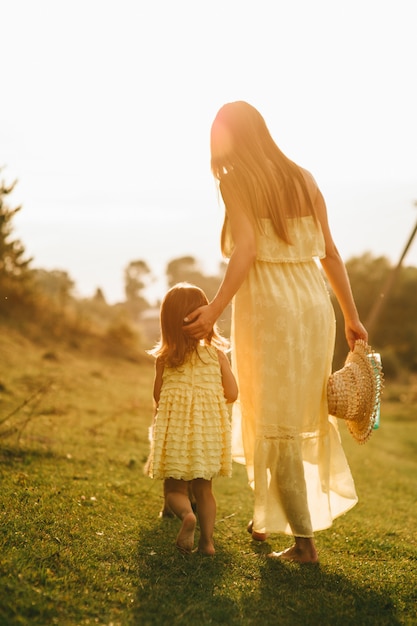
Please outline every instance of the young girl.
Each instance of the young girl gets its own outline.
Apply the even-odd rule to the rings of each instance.
[[[235,401],[238,394],[237,385],[224,350],[227,344],[214,325],[202,341],[196,340],[183,331],[184,318],[195,309],[209,302],[202,289],[187,283],[179,283],[168,291],[161,305],[160,316],[161,339],[157,345],[150,353],[157,358],[153,393],[155,404],[155,416],[152,432],[150,453],[145,470],[151,478],[164,479],[165,503],[181,521],[182,525],[176,539],[176,545],[181,551],[189,553],[193,550],[196,519],[189,497],[190,484],[196,501],[200,529],[198,552],[207,555],[214,555],[213,533],[216,513],[216,503],[212,491],[212,478],[216,476],[231,476],[231,425],[227,404]]]

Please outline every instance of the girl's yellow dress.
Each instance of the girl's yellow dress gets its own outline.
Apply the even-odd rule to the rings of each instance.
[[[182,366],[175,368],[165,366],[158,410],[153,428],[150,454],[146,466],[146,472],[153,478],[174,478],[188,481],[196,478],[211,479],[217,476],[231,476],[232,469],[231,450],[231,423],[230,414],[223,391],[221,372],[217,351],[214,347],[199,345]]]
[[[329,527],[334,519],[355,505],[357,498],[352,477],[341,443],[336,419],[328,415],[326,388],[331,369],[335,335],[335,317],[329,294],[316,259],[325,256],[324,240],[320,225],[309,216],[289,220],[289,232],[293,245],[289,245],[277,237],[269,219],[262,219],[263,232],[257,233],[257,258],[246,279],[233,300],[232,339],[232,365],[239,387],[239,397],[233,408],[232,454],[235,460],[246,464],[250,484],[255,487],[253,529],[259,532],[282,532],[302,537],[311,537],[315,531]]]

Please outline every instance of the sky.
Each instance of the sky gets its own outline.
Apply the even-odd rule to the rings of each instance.
[[[145,259],[156,279],[150,297],[163,296],[165,267],[171,259],[192,254],[207,273],[216,272],[220,261],[219,234],[222,217],[210,171],[209,132],[216,112],[226,101],[247,100],[261,111],[277,144],[292,159],[313,173],[326,199],[334,239],[344,259],[368,252],[397,262],[417,220],[417,89],[417,42],[414,12],[415,0],[175,0],[0,0],[0,47],[2,91],[0,102],[0,176],[8,183],[18,180],[9,203],[23,206],[14,221],[14,235],[22,241],[34,267],[66,271],[74,281],[79,297],[92,297],[99,286],[110,303],[123,300],[123,271],[130,261]],[[417,239],[408,252],[405,264],[417,266]]]

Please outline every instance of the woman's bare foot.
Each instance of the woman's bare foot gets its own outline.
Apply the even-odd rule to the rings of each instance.
[[[192,552],[194,545],[194,536],[196,524],[196,517],[193,512],[188,512],[185,516],[182,521],[181,528],[177,536],[176,541],[176,546],[181,552],[190,553]]]
[[[280,552],[273,552],[267,555],[268,558],[277,559],[285,561],[295,562],[304,564],[309,563],[318,563],[319,560],[317,552],[315,548],[303,549],[295,545]]]
[[[269,535],[268,533],[261,533],[253,530],[253,520],[252,520],[248,523],[247,530],[251,535],[253,540],[261,542],[265,541],[268,539]]]

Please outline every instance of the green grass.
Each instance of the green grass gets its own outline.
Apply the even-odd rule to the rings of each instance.
[[[174,547],[178,521],[157,518],[162,504],[161,484],[142,475],[148,448],[147,429],[151,419],[152,364],[146,360],[137,363],[50,346],[34,345],[17,334],[2,332],[0,338],[0,625],[70,626],[91,624],[121,626],[220,624],[235,625],[376,625],[417,624],[417,510],[417,391],[410,385],[402,387],[386,386],[380,427],[363,447],[356,444],[342,423],[341,431],[361,502],[328,530],[316,535],[321,561],[320,567],[278,563],[265,559],[265,552],[290,545],[290,537],[273,536],[266,544],[254,544],[245,530],[251,515],[253,498],[242,466],[234,466],[234,478],[214,481],[218,509],[215,536],[217,552],[214,558],[181,555]]]

